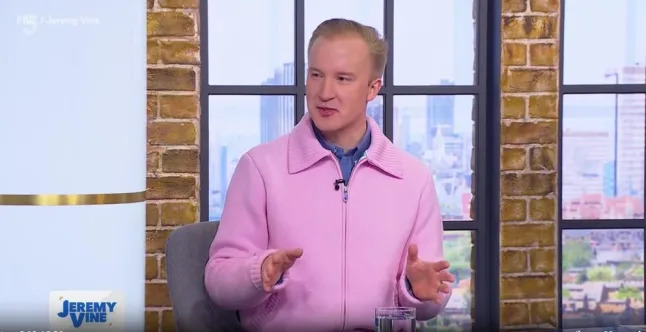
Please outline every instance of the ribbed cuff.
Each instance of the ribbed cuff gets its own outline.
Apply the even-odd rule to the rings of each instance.
[[[399,286],[400,300],[400,305],[407,306],[417,306],[422,304],[422,302],[414,296],[412,290],[412,286],[409,290],[409,283],[406,277],[401,278],[399,283],[400,287]]]
[[[251,259],[249,268],[251,281],[256,289],[265,292],[263,285],[262,280],[262,265],[264,261],[268,256],[277,251],[277,249],[272,249],[265,251],[262,255],[256,256]],[[281,289],[285,287],[288,278],[289,270],[281,276],[281,278],[277,284],[273,286],[272,291],[276,291]]]

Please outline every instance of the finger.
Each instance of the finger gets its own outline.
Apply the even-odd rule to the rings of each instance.
[[[276,265],[276,270],[279,270],[281,274],[285,272],[294,265],[297,259],[301,257],[303,253],[303,249],[294,249],[288,250],[283,252],[279,257],[280,257]]]
[[[284,270],[290,267],[294,264],[297,259],[301,257],[303,253],[303,249],[292,249],[294,250],[289,250],[285,251],[279,256],[280,258],[278,265],[282,269]]]
[[[450,286],[446,284],[443,283],[439,288],[438,286],[438,292],[443,292],[441,293],[449,294],[451,290]]]
[[[294,249],[286,251],[286,256],[291,260],[295,260],[301,257],[303,253],[303,249],[299,248],[295,249]]]
[[[455,281],[455,277],[447,270],[444,270],[439,273],[439,275],[440,281],[449,282],[451,283]]]
[[[275,263],[275,265],[280,266],[282,266],[286,264],[294,261],[300,257],[302,256],[303,250],[301,249],[293,249],[291,250],[283,250],[276,252]]]
[[[418,252],[418,248],[416,244],[410,244],[408,248],[408,260],[409,262],[413,262],[417,260]]]
[[[283,263],[280,267],[283,273],[285,272],[295,264],[295,260],[289,260],[289,259],[284,262]]]
[[[262,280],[264,280],[263,285],[264,290],[268,292],[272,290],[273,286],[277,280],[274,280],[275,270],[273,266],[274,265],[268,265],[264,271],[263,272],[263,276]]]
[[[435,262],[433,265],[434,269],[439,272],[440,271],[448,269],[450,266],[449,262],[444,260],[438,262]]]

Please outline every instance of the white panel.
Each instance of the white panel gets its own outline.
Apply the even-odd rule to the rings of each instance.
[[[39,330],[48,328],[50,291],[71,290],[91,291],[95,290],[121,292],[125,295],[123,304],[127,325],[125,331],[142,331],[144,315],[145,245],[145,203],[115,205],[38,207],[0,206],[0,330],[10,328]],[[96,324],[85,324],[88,328]],[[60,306],[52,309],[60,311]]]
[[[138,192],[146,190],[146,2],[127,0],[98,1],[76,0],[0,0],[0,195],[17,194],[73,194]],[[50,291],[108,291],[117,298],[122,295],[127,331],[142,331],[144,326],[145,234],[145,202],[129,204],[84,206],[0,206],[0,330],[11,330],[10,321],[20,330],[47,330],[50,314]],[[102,296],[84,295],[87,301],[102,301]],[[95,327],[88,322],[84,327]]]
[[[127,0],[99,1],[74,0],[41,1],[31,0],[1,0],[0,5],[0,37],[2,50],[0,54],[0,147],[2,161],[0,165],[0,193],[26,194],[63,193],[106,193],[143,191],[145,186],[146,127],[141,125],[146,119],[146,2]]]

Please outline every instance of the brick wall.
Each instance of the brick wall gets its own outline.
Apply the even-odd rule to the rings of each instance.
[[[145,319],[147,331],[173,331],[174,325],[166,281],[164,249],[169,232],[178,226],[199,221],[199,82],[199,52],[200,48],[198,0],[147,0],[148,11],[147,30],[147,75],[148,93],[147,104],[148,126],[147,178],[146,241],[146,308]]]
[[[519,328],[533,326],[555,327],[557,323],[557,263],[555,259],[557,232],[556,224],[558,109],[559,12],[560,8],[559,0],[503,0],[502,28],[501,113],[501,276],[500,286],[501,306],[501,327],[506,328]]]

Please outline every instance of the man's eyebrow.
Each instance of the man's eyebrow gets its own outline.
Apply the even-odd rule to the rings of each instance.
[[[355,74],[351,72],[340,72],[336,74],[339,74],[337,75],[348,76],[353,76],[354,78]]]
[[[340,71],[342,72],[337,72],[334,74],[338,75],[345,76],[350,76],[355,77],[356,75],[355,73],[344,71]],[[321,72],[321,70],[315,67],[310,66],[309,68],[308,66],[308,71],[314,71]]]

